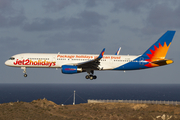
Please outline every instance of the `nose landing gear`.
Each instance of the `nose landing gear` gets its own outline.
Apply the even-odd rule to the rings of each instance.
[[[24,75],[24,77],[27,77],[26,68],[27,67],[21,67],[21,69],[25,70],[23,71]]]

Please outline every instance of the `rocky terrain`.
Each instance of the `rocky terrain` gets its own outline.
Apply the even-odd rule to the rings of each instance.
[[[74,105],[63,105],[65,106],[55,104],[54,102],[46,100],[47,99],[39,99],[28,103],[29,102],[13,102],[0,104],[0,120],[180,120],[180,106],[178,105],[164,105],[144,104],[121,103],[86,103]]]

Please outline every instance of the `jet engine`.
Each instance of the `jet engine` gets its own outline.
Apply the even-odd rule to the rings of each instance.
[[[77,66],[69,65],[63,65],[62,68],[62,73],[66,74],[70,74],[81,73],[82,72],[82,68],[78,68]]]

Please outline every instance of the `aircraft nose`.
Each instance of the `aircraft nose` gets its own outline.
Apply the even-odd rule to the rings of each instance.
[[[9,61],[8,59],[5,63],[5,65],[7,65],[8,67],[9,63]]]

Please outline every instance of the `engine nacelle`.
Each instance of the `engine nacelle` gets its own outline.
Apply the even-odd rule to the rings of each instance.
[[[100,70],[103,70],[103,68],[100,64],[97,68]]]
[[[67,65],[63,65],[62,68],[62,73],[67,74],[73,74],[82,72],[82,68],[77,68],[77,66]]]

